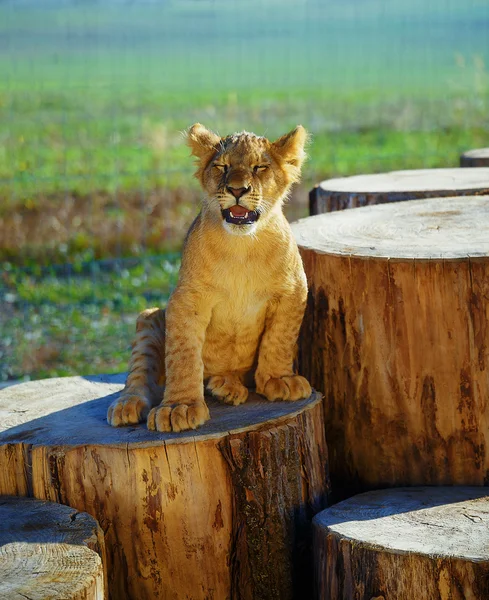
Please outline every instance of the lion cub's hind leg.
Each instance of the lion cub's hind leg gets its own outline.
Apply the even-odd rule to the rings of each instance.
[[[228,373],[230,374],[212,376],[207,383],[206,388],[212,395],[221,401],[228,404],[237,405],[244,403],[247,399],[248,395],[248,390],[241,381],[240,375],[233,373]]]
[[[152,308],[144,311],[139,315],[136,324],[136,336],[133,344],[128,376],[125,386],[120,395],[108,408],[107,420],[109,424],[116,427],[144,422],[151,408],[162,401],[165,377],[165,365],[164,361],[165,347],[165,313],[162,309]]]

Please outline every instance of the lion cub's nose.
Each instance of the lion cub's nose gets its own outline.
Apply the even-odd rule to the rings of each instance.
[[[249,192],[250,188],[248,187],[244,187],[236,188],[228,186],[226,188],[228,192],[232,194],[235,198],[239,200],[242,196],[248,192]]]

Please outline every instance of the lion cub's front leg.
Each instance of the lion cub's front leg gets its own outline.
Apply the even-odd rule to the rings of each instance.
[[[296,289],[295,293],[283,297],[267,319],[267,323],[260,347],[257,367],[255,377],[257,392],[271,401],[278,400],[284,400],[293,401],[309,397],[312,391],[309,383],[305,378],[294,373],[293,366],[296,343],[304,313],[307,292],[306,288],[301,286]]]
[[[165,351],[166,385],[163,402],[149,412],[147,423],[149,429],[159,431],[180,431],[197,428],[208,420],[210,415],[204,399],[202,351],[205,337],[205,332],[210,320],[211,308],[208,301],[203,301],[195,294],[177,289],[172,296],[166,310],[166,346]]]

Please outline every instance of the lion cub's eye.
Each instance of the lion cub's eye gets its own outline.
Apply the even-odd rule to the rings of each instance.
[[[213,167],[224,173],[226,173],[228,169],[228,165],[224,164],[215,163],[214,162]]]
[[[267,165],[258,165],[254,167],[253,170],[254,173],[262,172],[268,169],[270,167]]]

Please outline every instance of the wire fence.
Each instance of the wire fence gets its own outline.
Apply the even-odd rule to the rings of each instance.
[[[308,187],[329,176],[395,169],[457,165],[460,151],[487,144],[489,80],[485,65],[489,57],[489,5],[486,0],[331,0],[327,3],[317,0],[0,0],[0,302],[0,380],[125,369],[136,313],[150,304],[164,305],[178,274],[178,251],[186,229],[198,211],[200,195],[182,132],[197,120],[222,134],[247,129],[274,139],[300,122],[314,135],[302,185],[297,188],[286,213],[292,219],[306,213]]]

